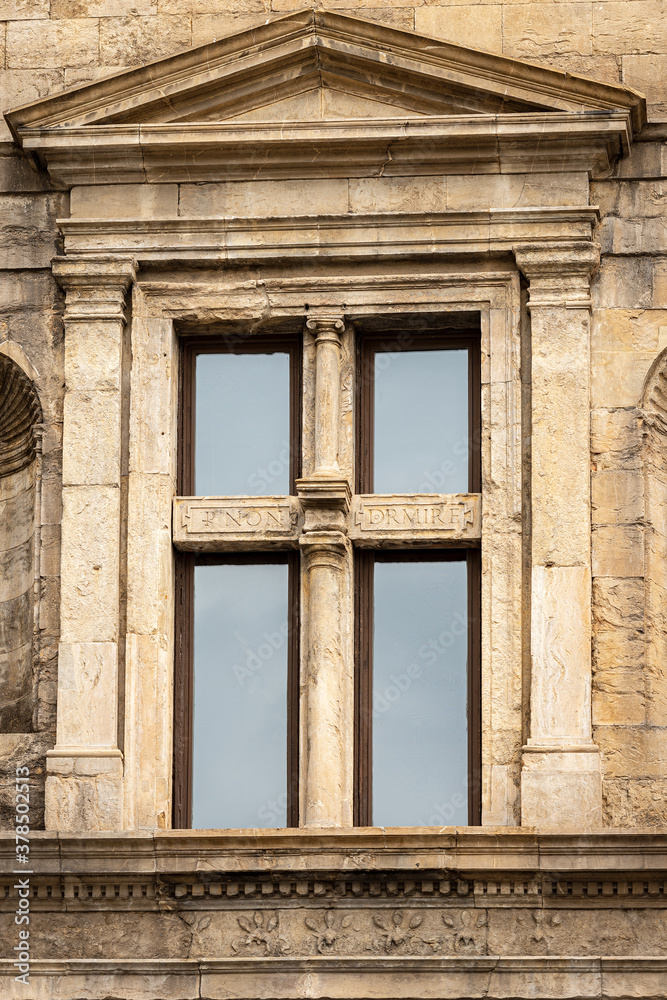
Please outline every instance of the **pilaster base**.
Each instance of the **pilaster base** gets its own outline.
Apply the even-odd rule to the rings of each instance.
[[[550,747],[531,744],[523,748],[523,757],[521,783],[521,824],[551,831],[588,832],[602,829],[602,804],[601,759],[599,748],[593,742],[580,745]]]
[[[47,754],[47,775],[45,793],[45,829],[63,832],[117,831],[123,829],[123,766],[122,755],[118,749],[97,750],[86,748],[85,753],[55,749]]]

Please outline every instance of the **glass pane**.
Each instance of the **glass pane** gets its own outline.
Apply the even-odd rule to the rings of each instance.
[[[195,573],[194,668],[193,802],[192,828],[286,827],[287,785],[287,704],[288,568],[286,564],[196,566]]]
[[[289,357],[287,353],[263,354],[220,354],[199,354],[196,360],[195,474],[195,495],[285,495],[289,493]]]
[[[459,349],[375,353],[374,476],[374,493],[455,493],[468,491],[468,351]]]
[[[376,562],[374,577],[373,733],[373,822],[375,826],[467,825],[467,639],[466,562]]]

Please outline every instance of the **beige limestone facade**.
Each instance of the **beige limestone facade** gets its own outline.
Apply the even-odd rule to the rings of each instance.
[[[657,0],[437,3],[258,0],[0,0],[0,434],[0,998],[34,1000],[295,1000],[299,998],[637,998],[667,998],[667,16]],[[355,826],[355,552],[427,545],[480,551],[481,826],[383,829]],[[272,830],[186,830],[175,828],[174,721],[179,554],[260,551],[300,554],[299,826]],[[480,328],[480,488],[467,493],[374,494],[357,491],[355,361],[358,338],[379,327],[402,335],[470,321]],[[212,332],[301,339],[302,461],[293,496],[181,496],[178,475],[183,341]],[[17,784],[29,784],[29,841],[17,819]],[[29,941],[29,972],[22,982],[15,952]]]

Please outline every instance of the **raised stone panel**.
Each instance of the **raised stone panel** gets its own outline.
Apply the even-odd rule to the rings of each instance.
[[[86,218],[144,218],[177,216],[179,207],[179,186],[174,184],[125,184],[117,185],[74,186],[70,194],[70,215]]]

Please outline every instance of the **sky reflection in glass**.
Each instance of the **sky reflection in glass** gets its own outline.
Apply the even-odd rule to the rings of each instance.
[[[373,826],[468,825],[467,796],[467,603],[466,562],[462,561],[422,562],[376,562],[374,574],[373,706]]]
[[[379,352],[375,354],[374,474],[374,493],[458,493],[468,491],[468,352],[463,349],[394,352]]]
[[[201,353],[196,358],[195,476],[195,495],[285,495],[289,493],[289,357],[287,353],[261,354]]]
[[[230,564],[195,566],[194,677],[193,828],[281,827],[286,825],[287,785],[286,769],[287,707],[288,566],[274,564]]]

